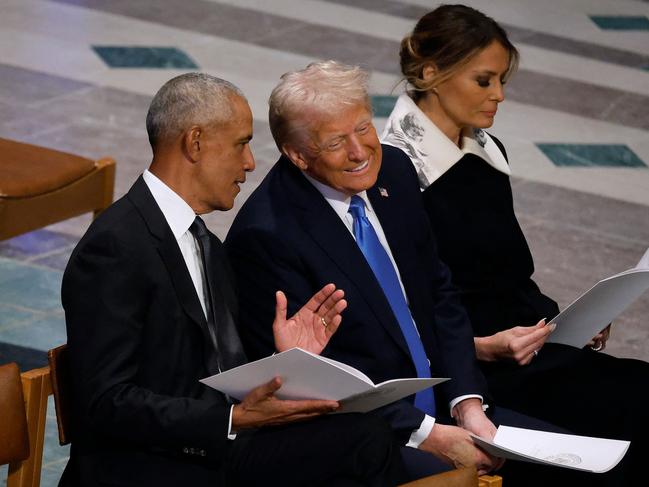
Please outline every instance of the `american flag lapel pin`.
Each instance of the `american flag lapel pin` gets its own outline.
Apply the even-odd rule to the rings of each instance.
[[[382,187],[379,187],[378,189],[381,196],[387,198],[389,195],[387,189]]]

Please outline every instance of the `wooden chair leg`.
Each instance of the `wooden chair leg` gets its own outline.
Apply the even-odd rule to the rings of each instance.
[[[51,393],[50,370],[48,366],[40,369],[34,369],[21,374],[28,426],[30,449],[30,455],[27,460],[9,465],[9,471],[7,483],[7,487],[39,487],[42,461],[47,405],[48,397]]]

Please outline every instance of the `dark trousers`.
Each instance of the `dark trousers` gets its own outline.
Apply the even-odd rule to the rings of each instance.
[[[314,420],[282,426],[264,428],[245,434],[233,442],[227,465],[227,485],[248,486],[262,485],[303,486],[395,486],[403,480],[404,474],[398,447],[394,443],[391,429],[383,419],[369,414],[343,414],[320,417]]]

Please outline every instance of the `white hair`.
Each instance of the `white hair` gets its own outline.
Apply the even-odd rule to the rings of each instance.
[[[298,131],[308,129],[308,120],[314,117],[318,119],[327,118],[335,118],[340,111],[353,106],[364,105],[371,112],[371,105],[368,93],[368,72],[359,67],[346,65],[332,60],[309,64],[305,69],[285,73],[269,97],[269,119],[270,129],[276,144],[281,152],[284,143],[290,140]]]
[[[232,114],[232,97],[237,96],[245,99],[243,93],[233,84],[225,80],[203,73],[187,73],[171,79],[164,84],[156,94],[150,104],[146,119],[146,127],[150,143],[153,149],[162,141],[175,137],[187,130],[193,125],[212,125],[226,122]]]

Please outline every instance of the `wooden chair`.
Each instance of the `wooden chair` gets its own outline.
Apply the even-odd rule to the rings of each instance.
[[[72,439],[72,423],[70,419],[71,410],[69,393],[70,387],[70,376],[67,344],[64,344],[48,351],[48,360],[51,372],[51,381],[56,413],[59,441],[61,446],[69,444]]]
[[[502,487],[502,478],[499,476],[493,476],[485,475],[478,477],[475,468],[462,468],[438,474],[404,484],[399,487]]]
[[[4,418],[0,424],[0,464],[9,464],[7,487],[38,487],[40,483],[47,405],[47,399],[51,391],[49,367],[34,369],[20,375],[16,363],[0,366],[0,409]]]
[[[477,471],[473,468],[462,468],[438,474],[404,484],[399,487],[476,487],[479,485]]]
[[[51,380],[56,412],[59,437],[59,444],[64,445],[70,443],[73,434],[71,421],[69,416],[70,412],[69,397],[65,394],[70,387],[70,379],[67,344],[65,344],[48,351],[48,359],[51,371]],[[502,478],[498,476],[491,476],[485,475],[478,477],[475,469],[467,468],[452,471],[432,476],[402,485],[402,487],[502,487]]]
[[[78,156],[37,146],[0,138],[0,240],[4,240],[48,225],[60,221],[92,211],[95,217],[111,204],[113,196],[115,169],[114,159],[106,158],[95,161]]]

